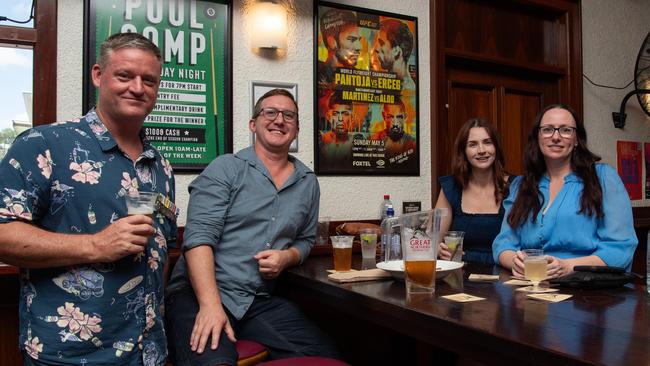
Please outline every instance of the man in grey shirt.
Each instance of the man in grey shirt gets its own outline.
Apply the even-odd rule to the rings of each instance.
[[[286,300],[272,295],[275,279],[287,267],[301,263],[307,256],[315,240],[320,192],[316,174],[287,152],[298,131],[298,107],[290,92],[275,88],[262,96],[256,104],[248,127],[256,135],[255,144],[233,155],[229,154],[216,158],[189,187],[190,199],[183,247],[184,255],[176,265],[168,289],[166,313],[171,354],[176,365],[236,365],[235,336],[259,342],[268,348],[271,358],[312,355],[335,356],[336,352],[328,339],[292,304]]]

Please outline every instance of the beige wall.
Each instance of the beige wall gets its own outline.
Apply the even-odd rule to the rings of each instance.
[[[250,114],[250,80],[256,80],[298,83],[299,107],[301,111],[300,149],[296,156],[312,168],[314,163],[312,114],[313,108],[313,4],[311,0],[281,0],[289,12],[288,51],[280,57],[266,57],[250,48],[251,26],[248,13],[254,0],[234,0],[233,15],[233,111],[234,151],[239,150],[251,143],[247,123]],[[340,220],[354,218],[378,218],[378,206],[384,193],[390,193],[394,204],[399,208],[402,200],[412,199],[421,200],[425,209],[431,207],[431,167],[429,159],[431,152],[429,102],[431,98],[429,80],[429,1],[417,0],[382,2],[370,0],[337,1],[338,2],[418,17],[419,38],[420,128],[421,177],[319,177],[322,192],[321,215]],[[650,2],[646,0],[583,0],[582,12],[584,72],[596,82],[613,85],[624,85],[632,78],[636,56],[641,43],[649,29],[645,15],[650,14]],[[592,149],[603,157],[604,161],[615,165],[615,140],[650,141],[650,121],[641,111],[635,100],[630,101],[627,108],[628,120],[626,129],[621,131],[614,128],[611,119],[611,112],[617,110],[626,92],[597,88],[585,82],[584,87],[585,119]],[[58,93],[57,108],[59,120],[81,115],[83,0],[59,0],[58,49]],[[181,226],[186,222],[185,209],[188,201],[187,186],[195,176],[177,174],[177,203],[183,210],[180,221]],[[648,205],[650,201],[640,201],[634,203]]]
[[[582,0],[583,73],[598,84],[622,87],[633,79],[637,55],[644,39],[650,30],[650,23],[647,18],[650,13],[650,0]],[[589,146],[596,153],[602,156],[604,162],[616,167],[616,140],[650,142],[650,117],[643,113],[636,97],[631,97],[626,106],[627,120],[624,130],[614,128],[611,113],[619,110],[621,102],[626,93],[634,89],[633,85],[624,90],[618,90],[596,87],[583,78],[584,94],[584,117],[589,139]],[[632,201],[635,206],[650,206],[650,200]]]

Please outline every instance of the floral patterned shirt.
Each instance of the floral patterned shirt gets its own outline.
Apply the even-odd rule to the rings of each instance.
[[[98,365],[163,365],[166,357],[166,343],[161,312],[163,304],[163,267],[167,258],[167,247],[175,244],[176,222],[157,211],[154,215],[156,234],[151,236],[144,253],[126,257],[111,263],[96,263],[57,268],[35,269],[21,268],[20,335],[20,346],[31,358],[49,364]],[[36,127],[19,135],[0,165],[0,223],[22,220],[49,231],[61,233],[97,233],[127,213],[124,196],[131,190],[159,192],[174,203],[174,180],[171,165],[142,135],[144,148],[135,163],[126,156],[95,112],[91,111],[81,119],[63,123]]]

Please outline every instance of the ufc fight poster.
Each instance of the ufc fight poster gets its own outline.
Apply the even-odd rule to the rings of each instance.
[[[315,107],[315,168],[318,175],[419,175],[419,139],[417,18],[336,4],[319,2],[315,12]]]

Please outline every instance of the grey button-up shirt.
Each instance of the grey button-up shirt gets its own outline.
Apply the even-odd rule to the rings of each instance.
[[[223,155],[214,160],[189,187],[190,197],[183,249],[188,250],[200,245],[209,245],[213,247],[215,262],[215,274],[223,305],[239,320],[244,315],[256,296],[270,295],[275,281],[265,279],[260,275],[254,255],[262,250],[296,248],[301,253],[301,261],[305,259],[314,244],[317,224],[320,193],[318,182],[314,173],[295,157],[288,157],[294,166],[294,171],[281,188],[277,189],[267,169],[257,157],[252,146],[233,154]],[[170,294],[186,286],[190,286],[185,259],[181,258],[175,267],[169,287]]]

